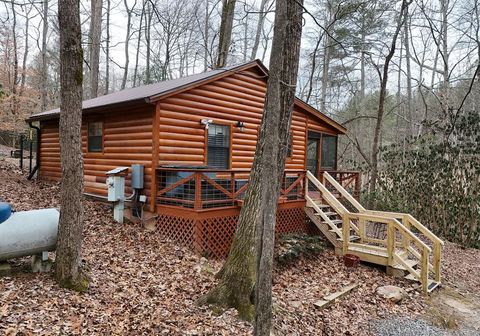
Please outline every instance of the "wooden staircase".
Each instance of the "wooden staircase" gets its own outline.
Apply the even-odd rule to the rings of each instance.
[[[305,197],[307,201],[305,210],[306,214],[332,244],[335,248],[337,255],[352,254],[357,256],[363,261],[383,265],[394,270],[403,271],[408,274],[405,278],[420,282],[424,292],[431,292],[441,284],[441,253],[444,242],[436,236],[412,216],[408,214],[374,211],[366,209],[328,173],[324,171],[322,183],[311,172],[307,171],[305,185]],[[333,195],[341,195],[340,199]]]

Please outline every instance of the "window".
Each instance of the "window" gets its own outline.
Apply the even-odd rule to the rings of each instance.
[[[209,167],[223,169],[229,169],[230,161],[230,127],[225,125],[210,124],[208,129],[207,160],[207,164]]]
[[[337,144],[337,137],[324,134],[322,134],[322,141],[321,164],[321,169],[336,169]]]
[[[102,122],[92,122],[88,124],[88,152],[102,152],[103,148],[103,126]]]

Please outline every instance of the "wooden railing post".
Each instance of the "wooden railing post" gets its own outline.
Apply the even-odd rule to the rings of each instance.
[[[308,172],[306,172],[305,175],[304,182],[305,180],[304,185],[304,190],[305,196],[308,196],[308,191],[309,193],[308,187],[309,189],[309,183]]]
[[[395,223],[392,219],[387,222],[387,250],[388,266],[392,266],[393,264],[393,255],[395,247]]]
[[[428,280],[429,264],[428,259],[429,253],[424,247],[421,252],[421,281],[422,289],[425,293],[428,292]]]
[[[432,261],[435,274],[435,278],[434,278],[436,282],[441,282],[441,246],[440,244],[435,242],[433,246],[433,259]]]
[[[410,241],[407,235],[402,235],[402,247],[406,250],[408,247],[410,243]],[[411,231],[410,228],[410,224],[409,219],[407,215],[404,215],[402,218],[402,223],[405,227],[407,230]]]
[[[201,210],[202,208],[202,192],[201,188],[202,184],[201,173],[196,172],[194,173],[195,189],[195,194],[194,209],[197,210]]]
[[[356,172],[355,183],[354,189],[355,191],[355,196],[357,199],[358,200],[360,199],[361,185],[361,174],[360,172]]]
[[[232,196],[232,201],[235,201],[235,181],[234,172],[232,171],[230,171],[230,182],[231,184],[230,188]]]
[[[364,218],[360,218],[359,221],[359,228],[360,242],[363,243],[364,243],[366,236],[366,223]]]
[[[347,214],[343,214],[342,217],[343,221],[342,230],[343,250],[344,255],[348,253],[348,250],[350,238],[350,216]]]

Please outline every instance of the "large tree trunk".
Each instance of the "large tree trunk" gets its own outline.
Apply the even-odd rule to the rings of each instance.
[[[288,0],[279,0],[275,20],[275,31],[272,49],[272,71],[269,79],[264,113],[251,174],[244,204],[240,213],[239,222],[229,255],[222,269],[218,274],[219,282],[200,302],[213,304],[223,307],[233,307],[237,309],[241,318],[252,321],[254,314],[254,306],[251,299],[256,279],[256,267],[261,267],[259,283],[262,296],[256,301],[259,313],[257,317],[258,325],[266,323],[269,331],[271,315],[271,294],[262,291],[271,289],[271,269],[273,257],[273,240],[277,203],[286,159],[292,110],[297,77],[301,24],[301,8],[298,3]],[[256,245],[260,248],[261,255],[256,263]],[[263,329],[259,327],[258,331],[261,335]],[[256,234],[263,236],[256,240]]]
[[[277,206],[283,177],[288,146],[292,114],[294,103],[299,62],[302,25],[303,1],[277,0],[276,6],[275,23],[270,62],[270,68],[266,98],[264,116],[260,133],[259,145],[257,149],[253,169],[258,171],[261,197],[257,206],[260,210],[260,220],[256,222],[257,270],[255,292],[255,313],[254,335],[270,335],[272,312],[272,282],[273,260],[275,230]]]
[[[380,135],[382,126],[385,107],[385,101],[387,93],[388,73],[391,60],[395,53],[397,39],[403,24],[403,21],[405,17],[405,13],[412,0],[403,0],[397,22],[396,29],[393,36],[390,48],[385,60],[381,82],[379,98],[379,103],[375,128],[374,131],[374,137],[372,146],[371,161],[371,174],[369,187],[369,191],[372,195],[375,193],[378,176],[378,159]],[[372,207],[374,204],[370,204]]]
[[[101,39],[102,7],[102,0],[91,0],[91,17],[89,35],[89,40],[90,44],[89,46],[90,80],[90,93],[89,97],[93,98],[97,97],[98,93],[99,67],[100,47]]]
[[[60,39],[60,80],[61,88],[60,121],[59,131],[60,135],[60,151],[62,175],[60,205],[61,209],[56,256],[56,266],[55,273],[57,280],[61,286],[84,292],[88,287],[88,283],[85,279],[81,266],[81,251],[83,224],[83,207],[82,203],[83,181],[83,167],[81,139],[82,107],[82,67],[83,57],[81,43],[81,32],[79,6],[79,0],[60,0],[58,12]]]
[[[226,66],[229,49],[230,45],[233,26],[234,13],[235,9],[236,0],[223,0],[223,4],[219,37],[218,53],[216,65],[216,68],[221,68]]]

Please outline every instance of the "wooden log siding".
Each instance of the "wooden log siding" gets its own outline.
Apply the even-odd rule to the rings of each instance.
[[[231,125],[231,169],[250,169],[252,165],[263,111],[263,106],[266,90],[266,81],[253,71],[245,71],[241,73],[237,73],[216,81],[169,97],[159,101],[159,130],[158,165],[174,164],[202,165],[206,164],[206,134],[204,126],[199,122],[203,119],[212,119],[215,124]],[[286,161],[286,169],[304,169],[305,165],[307,127],[312,123],[312,129],[336,133],[331,128],[296,105],[292,120],[292,156]],[[241,132],[236,125],[239,120],[245,124],[245,129]]]
[[[144,177],[144,194],[150,197],[152,176],[152,144],[153,114],[154,106],[149,108],[133,109],[127,112],[98,114],[94,116],[85,116],[82,125],[82,147],[84,158],[84,191],[102,196],[107,195],[106,182],[106,172],[118,166],[130,166],[134,164],[143,164],[145,168]],[[61,174],[59,154],[58,121],[46,121],[41,123],[42,131],[40,145],[41,160],[40,171],[40,178],[59,181]],[[88,122],[103,121],[103,152],[94,153],[87,151],[87,128]],[[126,194],[131,193],[130,178],[126,178]]]
[[[207,163],[207,140],[204,126],[199,122],[203,119],[212,119],[214,123],[229,125],[231,129],[231,161],[230,169],[250,169],[252,165],[261,121],[266,90],[266,80],[262,72],[255,68],[250,70],[230,74],[218,80],[188,89],[184,89],[158,101],[156,105],[132,108],[127,105],[112,108],[107,112],[84,115],[82,134],[85,176],[85,192],[106,196],[105,172],[118,166],[129,166],[136,163],[145,165],[145,184],[144,193],[149,197],[156,189],[152,166],[169,164],[202,165]],[[339,133],[334,128],[306,111],[306,107],[301,104],[295,106],[292,121],[292,154],[286,163],[286,169],[295,170],[305,170],[307,130],[311,130],[333,134]],[[41,121],[42,133],[40,143],[41,164],[39,174],[40,178],[60,181],[61,174],[59,153],[58,121]],[[103,121],[103,153],[87,153],[87,124],[91,121]],[[244,122],[245,128],[242,132],[236,125],[238,121]],[[130,193],[130,179],[126,180],[126,192]],[[152,198],[149,203],[151,211],[156,206]]]

